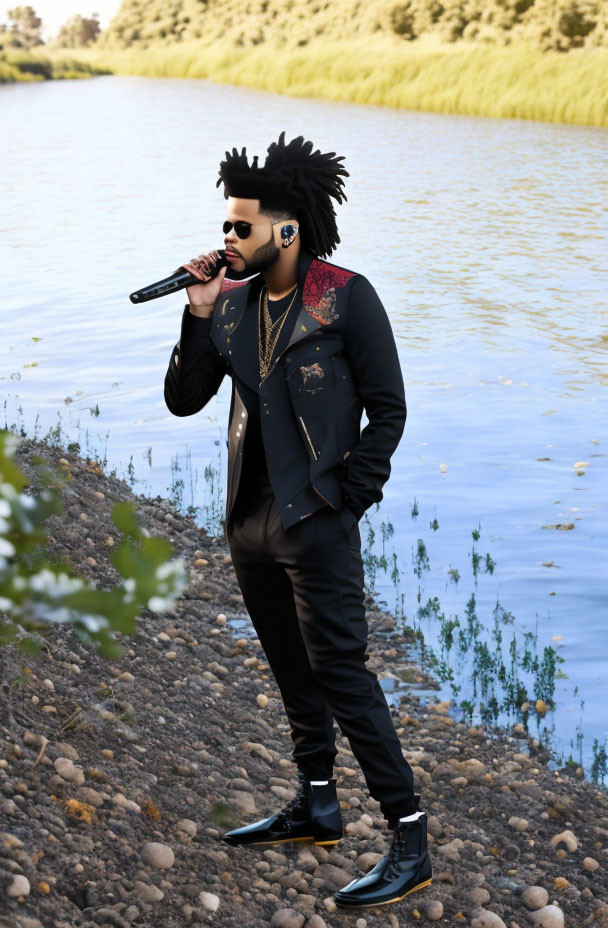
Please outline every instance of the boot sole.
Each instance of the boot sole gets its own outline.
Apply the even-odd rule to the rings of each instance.
[[[341,905],[346,908],[370,908],[382,905],[392,904],[401,900],[413,892],[423,888],[432,883],[432,878],[429,879],[412,888],[402,895],[393,899],[387,900],[383,902],[361,903],[347,903],[334,897],[334,900],[337,905]]]
[[[233,842],[228,841],[224,842],[233,846],[243,847],[270,846],[288,843],[304,843],[313,844],[318,846],[335,845],[343,838],[321,841],[317,841],[311,837],[303,837],[297,838],[280,839],[275,841],[257,842]]]

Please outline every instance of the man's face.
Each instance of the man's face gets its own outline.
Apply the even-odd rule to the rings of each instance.
[[[259,214],[260,199],[229,197],[227,203],[226,220],[232,223],[241,222],[247,223],[251,227],[249,236],[244,239],[239,238],[233,226],[225,236],[224,240],[230,265],[235,271],[252,275],[270,267],[279,259],[280,248],[275,244],[273,227],[269,218]],[[239,257],[230,258],[230,251]]]

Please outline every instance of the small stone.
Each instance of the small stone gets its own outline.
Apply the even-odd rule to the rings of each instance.
[[[594,859],[590,857],[585,857],[583,861],[583,868],[591,872],[595,872],[600,866],[599,862]]]
[[[219,907],[220,901],[219,897],[215,894],[204,891],[203,890],[199,895],[199,902],[202,904],[206,911],[213,912],[217,911]]]
[[[85,779],[84,773],[81,767],[77,767],[70,759],[63,757],[59,757],[54,761],[54,765],[57,772],[63,779],[76,785],[80,786],[84,783]]]
[[[530,916],[533,921],[542,928],[563,928],[564,924],[564,916],[562,911],[558,906],[552,905],[548,905],[530,914]]]
[[[561,844],[565,844],[568,851],[572,853],[577,850],[578,842],[575,836],[571,830],[566,830],[561,833],[553,837],[550,842],[550,847],[555,848]]]
[[[274,912],[271,918],[270,924],[271,928],[301,928],[305,921],[305,916],[295,910],[287,908],[282,908]]]
[[[118,677],[118,680],[129,683],[133,683],[135,679],[134,675],[127,671],[121,672]]]
[[[221,613],[217,615],[216,619],[216,623],[219,625],[225,625],[227,622],[227,618],[225,614]]]
[[[134,884],[137,895],[142,901],[150,903],[157,902],[163,899],[164,894],[160,889],[153,885],[142,882],[144,881],[135,880]]]
[[[327,911],[332,914],[337,911],[337,905],[335,901],[332,896],[328,896],[322,901]]]
[[[511,816],[508,821],[508,826],[519,832],[523,832],[527,830],[529,826],[528,820],[515,816]]]
[[[436,921],[442,918],[443,914],[443,905],[440,900],[426,899],[419,904],[420,909],[426,918],[431,921]]]
[[[521,894],[521,900],[528,910],[536,910],[541,908],[547,904],[548,900],[548,892],[544,887],[538,886],[525,887]]]
[[[15,898],[29,895],[30,889],[30,883],[26,876],[18,874],[13,876],[12,880],[5,893],[11,898]]]
[[[174,660],[177,656],[177,652],[175,651],[166,651],[164,655],[165,659],[170,660]]]
[[[49,679],[45,679],[42,681],[42,685],[51,691],[54,691],[55,687],[53,681]]]
[[[192,820],[184,818],[179,821],[176,826],[177,829],[183,832],[191,837],[195,836],[197,832],[197,824]]]
[[[566,879],[562,877],[556,877],[554,880],[554,888],[559,891],[563,891],[565,889],[570,886],[570,882]]]
[[[168,846],[159,842],[147,842],[142,849],[141,857],[145,864],[157,869],[167,869],[172,867],[175,859],[173,850]]]
[[[256,696],[256,701],[260,707],[265,708],[267,707],[269,701],[267,696],[261,693]]]
[[[506,928],[504,921],[494,912],[482,908],[475,911],[471,923],[471,928]]]

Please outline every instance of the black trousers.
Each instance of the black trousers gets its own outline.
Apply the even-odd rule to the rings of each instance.
[[[351,511],[322,508],[286,530],[271,486],[260,484],[244,498],[239,495],[226,531],[237,579],[248,612],[278,686],[291,727],[294,763],[310,779],[329,779],[337,752],[333,719],[337,721],[362,770],[370,795],[378,801],[390,827],[394,827],[397,818],[415,812],[413,771],[404,756],[391,717],[386,698],[375,673],[366,668],[368,629],[364,606],[364,576],[359,525]]]

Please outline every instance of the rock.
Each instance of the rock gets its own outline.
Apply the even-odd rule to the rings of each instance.
[[[540,886],[531,886],[524,889],[521,894],[521,900],[528,910],[536,910],[541,908],[547,904],[548,900],[548,893],[546,889]]]
[[[534,923],[542,928],[563,928],[564,924],[564,916],[562,911],[558,906],[552,905],[548,905],[530,914],[530,916]]]
[[[504,921],[495,913],[487,909],[480,908],[473,913],[474,916],[471,922],[471,928],[506,928]]]
[[[595,872],[600,866],[599,862],[594,859],[590,857],[585,857],[583,861],[583,868],[591,872]]]
[[[458,861],[460,858],[460,851],[464,846],[464,842],[459,838],[455,838],[445,844],[437,846],[436,850],[442,855],[451,860]]]
[[[264,694],[257,694],[256,701],[260,707],[265,708],[267,707],[269,702],[268,697]],[[284,910],[286,911],[292,911],[290,910]]]
[[[139,880],[135,880],[134,884],[137,895],[142,901],[150,903],[157,902],[163,899],[164,893],[154,885],[145,883]]]
[[[315,877],[321,878],[329,889],[335,892],[351,882],[353,878],[352,874],[337,866],[329,863],[324,863],[319,866],[315,873]]]
[[[319,862],[315,856],[307,849],[303,849],[298,853],[297,864],[298,869],[310,872],[314,871],[319,866]]]
[[[176,826],[177,830],[183,832],[191,837],[196,836],[197,830],[197,824],[192,820],[184,818],[178,821]]]
[[[7,895],[12,898],[15,898],[29,895],[30,889],[30,883],[26,876],[21,874],[15,874],[6,891]]]
[[[204,891],[203,890],[199,895],[199,901],[203,906],[206,911],[213,912],[218,910],[220,903],[219,897],[215,894]]]
[[[491,897],[489,892],[484,887],[474,887],[467,895],[467,899],[470,906],[475,909],[480,908],[486,903],[490,902]]]
[[[263,744],[246,741],[241,745],[241,749],[251,754],[257,754],[269,764],[273,764],[273,757]]]
[[[561,844],[565,844],[568,851],[572,853],[577,850],[578,842],[575,836],[571,830],[566,830],[561,833],[553,837],[550,842],[550,847],[555,848]]]
[[[436,921],[443,917],[443,905],[441,901],[427,898],[420,903],[418,907],[424,916],[431,921]]]
[[[84,772],[81,768],[74,765],[73,761],[65,757],[60,757],[55,760],[54,765],[57,772],[63,779],[76,785],[80,786],[85,782]]]
[[[243,791],[233,791],[229,797],[231,802],[240,813],[245,814],[255,813],[257,808],[253,797],[250,793]]]
[[[141,813],[141,807],[137,803],[132,800],[128,799],[124,794],[119,792],[114,796],[112,797],[112,801],[119,806],[135,813]]]
[[[167,869],[173,866],[174,862],[174,851],[168,846],[159,842],[149,842],[144,845],[140,856],[146,865],[159,869]]]
[[[508,826],[519,832],[524,832],[528,829],[529,825],[528,820],[515,816],[511,816],[508,821]]]
[[[481,779],[487,772],[485,764],[474,758],[470,758],[459,762],[459,770],[460,774],[465,776],[469,779]]]
[[[270,924],[271,928],[302,928],[305,921],[305,916],[300,913],[288,908],[282,908],[274,912],[271,918]]]
[[[335,901],[332,896],[327,896],[323,901],[324,906],[329,913],[335,913],[337,910],[337,905]]]
[[[310,918],[306,923],[305,928],[327,928],[327,925],[324,919],[319,915],[315,913]]]

